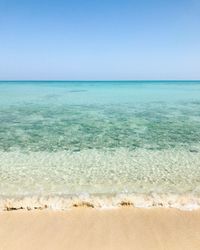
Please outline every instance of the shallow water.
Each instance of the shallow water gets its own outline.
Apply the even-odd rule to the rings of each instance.
[[[200,192],[200,82],[150,82],[0,82],[0,195],[2,199],[14,197],[15,198],[35,196],[54,196],[81,195],[86,194],[115,196],[122,193],[147,195],[152,194],[188,194],[199,196]]]

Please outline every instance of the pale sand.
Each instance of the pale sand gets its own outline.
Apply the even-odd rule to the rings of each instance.
[[[88,250],[103,249],[110,249],[121,250],[125,249],[146,250],[193,250],[200,249],[200,210],[196,211],[182,211],[170,208],[171,209],[157,208],[147,209],[125,208],[109,210],[99,210],[87,208],[76,208],[70,211],[49,211],[45,210],[41,211],[18,211],[0,212],[0,250],[35,250],[40,249],[44,250],[59,249],[67,249],[71,250],[78,249]]]

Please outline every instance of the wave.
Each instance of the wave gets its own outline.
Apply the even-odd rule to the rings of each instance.
[[[195,195],[191,194],[153,194],[149,195],[143,194],[128,194],[106,195],[97,195],[82,194],[78,195],[75,195],[63,197],[64,196],[48,196],[42,197],[36,196],[16,198],[12,198],[0,197],[0,211],[7,211],[24,209],[25,210],[45,209],[52,210],[69,210],[73,208],[82,207],[86,207],[98,209],[113,209],[123,207],[148,208],[162,207],[167,208],[174,208],[182,210],[194,210],[200,208],[200,196]]]

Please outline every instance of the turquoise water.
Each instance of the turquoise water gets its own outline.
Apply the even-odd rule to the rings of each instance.
[[[189,193],[199,195],[200,189],[200,81],[170,82],[165,81],[119,82],[0,82],[0,197],[59,196],[87,194],[94,195],[106,194],[110,196],[123,193],[130,194],[166,194],[170,193],[181,194]]]

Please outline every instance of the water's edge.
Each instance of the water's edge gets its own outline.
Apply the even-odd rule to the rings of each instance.
[[[99,209],[113,209],[123,207],[148,208],[154,208],[158,207],[169,208],[175,208],[181,210],[190,211],[200,209],[200,196],[191,194],[155,194],[148,194],[150,195],[142,194],[127,194],[105,195],[92,195],[86,194],[66,196],[35,196],[16,198],[12,198],[0,197],[0,211],[25,210],[45,210],[43,209],[52,210],[69,210],[73,208],[80,207],[87,207]]]

